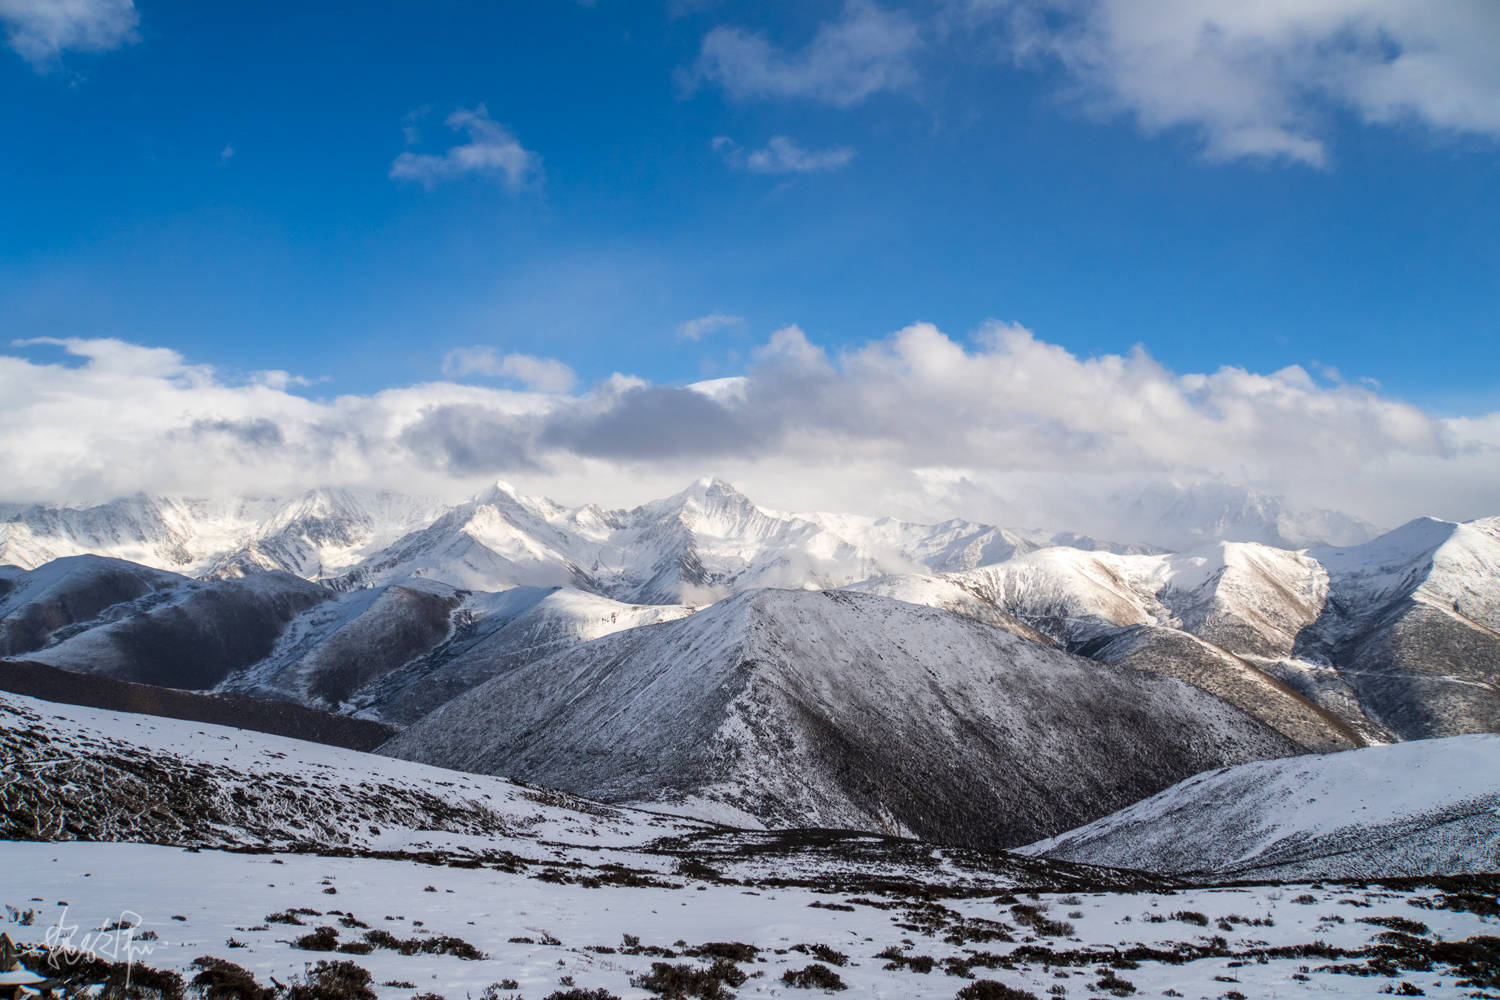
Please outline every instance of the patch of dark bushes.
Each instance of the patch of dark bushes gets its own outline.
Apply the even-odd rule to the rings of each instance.
[[[1410,935],[1426,935],[1430,933],[1428,926],[1424,923],[1397,916],[1380,916],[1382,917],[1359,918],[1358,922],[1378,926],[1384,927]]]
[[[1035,994],[1010,987],[995,980],[978,980],[957,991],[956,1000],[1038,1000]]]
[[[366,932],[364,936],[366,942],[373,947],[396,951],[403,955],[426,954],[439,954],[452,955],[463,960],[482,960],[488,956],[472,944],[458,937],[446,935],[436,935],[428,937],[403,939],[383,929],[374,929]]]
[[[1121,997],[1128,996],[1136,992],[1136,988],[1133,983],[1117,976],[1112,969],[1106,969],[1100,974],[1100,978],[1093,984],[1093,988]]]
[[[921,955],[906,955],[893,946],[877,954],[873,957],[888,960],[884,968],[889,971],[904,968],[914,972],[925,974],[930,973],[935,965],[935,961],[931,956]]]
[[[334,951],[338,946],[338,930],[331,926],[320,926],[313,931],[294,940],[292,946],[301,950],[318,951]]]
[[[376,994],[371,987],[371,977],[368,971],[354,963],[347,961],[319,961],[307,974],[303,981],[293,983],[286,992],[286,1000],[377,1000]]]
[[[1069,937],[1076,933],[1074,926],[1066,922],[1049,919],[1038,907],[1028,904],[1017,903],[1011,906],[1011,912],[1017,922],[1034,930],[1037,934],[1047,937]]]
[[[749,963],[754,961],[760,949],[753,945],[737,942],[708,942],[693,948],[685,949],[684,954],[702,958],[721,958],[733,962]]]
[[[839,975],[828,967],[819,963],[813,963],[799,970],[785,970],[781,981],[792,987],[807,989],[820,989],[826,991],[840,991],[848,988]]]
[[[1178,910],[1169,915],[1171,919],[1201,927],[1207,927],[1209,923],[1208,917],[1200,912],[1194,911]]]
[[[825,944],[817,944],[811,945],[799,944],[792,946],[789,950],[813,956],[830,965],[843,967],[848,963],[848,955]]]
[[[272,1000],[274,992],[271,988],[261,986],[252,974],[241,966],[216,957],[204,956],[194,960],[192,967],[199,970],[189,983],[205,1000]]]
[[[737,987],[746,981],[747,977],[733,962],[725,958],[716,958],[709,966],[700,966],[684,963],[653,962],[649,972],[632,978],[631,985],[676,1000],[693,997],[703,1000],[728,1000],[732,995],[725,987]]]

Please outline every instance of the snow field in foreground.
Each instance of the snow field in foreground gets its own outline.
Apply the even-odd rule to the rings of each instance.
[[[848,965],[835,968],[853,998],[952,998],[968,981],[943,973],[942,959],[972,951],[1007,952],[1033,936],[1016,927],[1016,944],[988,942],[957,946],[911,927],[910,901],[889,909],[811,890],[717,885],[676,889],[563,885],[487,869],[448,868],[406,861],[201,851],[136,844],[6,842],[0,845],[0,903],[38,914],[30,925],[12,922],[5,928],[17,941],[39,943],[61,918],[84,934],[134,911],[157,937],[143,963],[183,971],[200,955],[219,956],[284,982],[320,958],[350,959],[370,970],[377,985],[399,980],[415,987],[378,986],[382,1000],[431,991],[456,1000],[509,977],[520,984],[514,995],[541,1000],[567,976],[582,988],[602,986],[626,998],[649,996],[628,981],[657,958],[586,951],[593,946],[620,947],[624,934],[666,948],[720,941],[752,943],[762,949],[759,961],[740,965],[751,977],[735,991],[741,996],[817,996],[782,983],[782,973],[816,960],[792,946],[824,944],[848,955]],[[1498,919],[1412,905],[1431,892],[1286,885],[1182,890],[1174,893],[1050,894],[1017,899],[1073,926],[1073,935],[1030,940],[1057,951],[1090,947],[1200,943],[1221,934],[1233,949],[1324,942],[1337,947],[1362,948],[1387,929],[1360,918],[1396,917],[1422,922],[1444,941],[1500,932]],[[1134,986],[1137,996],[1223,997],[1234,991],[1248,997],[1311,995],[1375,997],[1399,979],[1320,973],[1327,958],[1277,959],[1264,964],[1211,957],[1177,966],[1151,962],[1114,973]],[[488,955],[479,961],[378,949],[367,956],[298,951],[289,942],[319,926],[337,926],[341,942],[359,940],[364,930],[338,927],[339,910],[400,938],[454,934]],[[1011,969],[976,969],[974,974],[1043,996],[1099,997],[1100,964],[1063,968],[1032,960]],[[986,897],[941,900],[964,917],[1016,923],[1011,904]],[[1436,971],[1404,975],[1429,996],[1477,995]],[[887,968],[877,953],[889,948],[938,960],[931,973]],[[266,921],[267,915],[300,907],[321,911],[299,927]],[[1236,919],[1228,932],[1215,924],[1230,917],[1272,922],[1257,926]],[[512,943],[512,937],[561,943]],[[1305,966],[1306,981],[1292,979]]]

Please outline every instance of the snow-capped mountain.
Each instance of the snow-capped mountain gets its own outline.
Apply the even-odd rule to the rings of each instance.
[[[410,531],[429,523],[446,507],[434,500],[385,492],[339,489],[316,489],[295,498],[237,497],[218,500],[137,495],[94,505],[0,504],[0,563],[30,569],[61,557],[88,554],[117,558],[186,575],[237,576],[264,570],[281,570],[309,579],[337,574]]]
[[[954,588],[1085,656],[1173,674],[1219,695],[1274,726],[1293,705],[1286,696],[1294,691],[1315,703],[1321,711],[1297,710],[1296,730],[1281,730],[1311,749],[1336,749],[1359,742],[1500,731],[1500,518],[1459,524],[1423,518],[1360,546],[1289,551],[1255,543],[1221,542],[1175,554],[1122,554],[1053,547],[1025,553],[997,565],[902,584],[900,594],[879,580],[858,587],[972,614],[950,596]]]
[[[97,505],[0,504],[0,563],[31,569],[61,557],[89,554],[121,559],[156,568],[193,575],[250,538],[256,525],[273,514],[279,505],[274,499],[246,497],[221,500],[171,498],[138,494]]]
[[[1231,487],[1199,487],[1154,493],[1119,505],[1131,515],[1121,525],[1140,523],[1147,543],[1107,543],[1086,535],[1010,529],[960,520],[925,525],[891,518],[831,513],[791,514],[758,506],[722,480],[706,477],[676,495],[628,510],[562,506],[499,483],[462,504],[449,506],[434,499],[367,490],[316,489],[292,498],[247,497],[211,500],[136,495],[96,506],[0,504],[0,563],[31,569],[59,557],[84,554],[108,556],[191,576],[233,577],[274,569],[348,588],[420,576],[469,590],[493,591],[512,586],[572,586],[631,603],[700,603],[754,587],[834,587],[873,577],[908,572],[954,572],[992,564],[1041,548],[1056,546],[1123,554],[1161,551],[1159,537],[1199,544],[1212,539],[1254,540],[1285,545],[1368,537],[1329,514],[1297,521],[1278,499]]]
[[[228,553],[217,556],[205,571],[206,576],[231,577],[269,570],[282,570],[312,581],[338,575],[440,515],[447,508],[436,500],[384,491],[360,491],[345,489],[316,489],[278,507],[271,515],[255,526],[247,541]]]
[[[703,603],[755,587],[829,587],[902,571],[961,569],[1037,547],[1038,543],[990,526],[958,521],[923,526],[894,519],[822,514],[798,515],[762,509],[721,479],[708,478],[671,497],[628,510],[607,510],[591,505],[571,509],[540,498],[525,497],[504,483],[451,510],[422,531],[407,536],[356,569],[342,583],[345,587],[420,576],[469,589],[494,592],[507,586],[569,586],[627,602],[653,604]]]
[[[1295,752],[1294,744],[1221,701],[1173,678],[1097,664],[968,618],[871,595],[843,592],[760,590],[735,596],[683,620],[624,631],[508,671],[449,702],[400,734],[380,752],[466,770],[511,775],[615,802],[637,802],[745,824],[846,827],[910,834],[944,842],[993,847],[1021,843],[1105,813],[1203,768]]]
[[[1256,879],[1371,878],[1500,871],[1500,735],[1472,735],[1245,764],[1194,777],[1096,822],[1021,849],[1023,853],[1205,879]]]

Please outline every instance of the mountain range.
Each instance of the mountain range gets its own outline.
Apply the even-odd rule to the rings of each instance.
[[[1297,524],[1360,531],[1328,518],[1290,519],[1283,507],[1239,493],[1178,495],[1178,505],[1196,512],[1195,544],[1180,551],[955,521],[927,524],[853,515],[785,513],[761,508],[721,480],[703,479],[673,497],[627,510],[563,506],[499,484],[458,506],[387,494],[322,489],[295,500],[182,501],[136,497],[94,507],[14,507],[1,510],[0,673],[59,669],[110,683],[128,682],[285,701],[400,728],[383,753],[547,783],[594,797],[760,826],[847,826],[987,847],[1023,844],[1096,819],[1207,768],[1412,739],[1500,731],[1500,520],[1453,523],[1424,518],[1356,545],[1275,546]]]
[[[246,496],[209,499],[138,494],[97,504],[0,502],[0,564],[29,569],[68,555],[99,554],[196,577],[233,577],[276,568],[313,581],[355,577],[344,585],[413,572],[436,573],[458,586],[495,590],[495,584],[575,585],[626,601],[699,600],[752,586],[840,585],[877,575],[914,570],[949,572],[992,563],[1048,544],[1117,551],[1171,551],[1216,540],[1251,541],[1283,547],[1364,542],[1375,535],[1371,525],[1335,512],[1294,510],[1279,498],[1224,484],[1197,484],[1118,497],[1117,505],[1140,535],[1115,545],[1068,532],[1007,528],[959,520],[919,525],[892,518],[823,513],[793,514],[759,507],[724,481],[709,477],[668,498],[625,510],[586,505],[574,508],[523,495],[503,482],[458,505],[424,497],[361,489],[319,488],[291,498]]]

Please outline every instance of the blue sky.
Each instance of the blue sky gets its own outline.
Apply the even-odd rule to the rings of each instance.
[[[1466,408],[1497,390],[1495,366],[1470,363],[1498,339],[1495,270],[1500,250],[1500,159],[1493,138],[1410,122],[1370,126],[1336,103],[1316,108],[1329,159],[1322,168],[1268,156],[1207,160],[1190,125],[1149,134],[1128,113],[1104,114],[1069,96],[1066,72],[1047,63],[1017,67],[998,39],[957,31],[939,38],[931,8],[910,8],[910,23],[928,33],[910,55],[914,79],[841,108],[815,98],[736,96],[706,80],[690,93],[681,85],[710,30],[736,25],[793,54],[844,13],[839,5],[702,5],[684,14],[653,3],[373,4],[351,16],[346,5],[272,4],[251,8],[142,0],[136,39],[108,52],[65,52],[39,68],[12,52],[0,61],[4,150],[0,155],[0,311],[12,336],[114,336],[174,347],[202,361],[245,368],[291,368],[353,391],[437,372],[447,349],[474,343],[563,357],[588,380],[619,369],[669,381],[731,371],[753,338],[792,322],[828,346],[857,343],[921,319],[960,334],[990,317],[1017,321],[1082,354],[1125,350],[1138,341],[1174,369],[1324,363],[1438,408]],[[426,186],[389,177],[407,116],[420,110],[417,151],[440,152],[455,139],[444,117],[481,104],[541,161],[540,181],[520,192],[479,174]],[[733,167],[711,148],[717,136],[752,151],[779,134],[807,149],[853,148],[848,165],[819,173],[767,175]],[[746,324],[688,345],[675,336],[679,323],[713,311],[745,317]]]
[[[1218,0],[1193,13],[1121,0],[937,0],[904,6],[863,1],[773,5],[697,2],[424,3],[208,5],[159,0],[79,0],[64,15],[54,0],[6,0],[0,11],[9,46],[0,53],[0,333],[5,339],[108,338],[171,350],[229,380],[272,368],[319,380],[286,391],[316,399],[451,378],[516,389],[515,367],[454,364],[455,350],[554,358],[576,373],[579,392],[620,371],[663,387],[745,372],[772,333],[793,324],[835,357],[922,320],[974,351],[986,320],[1017,323],[1081,360],[1145,351],[1171,373],[1213,373],[1225,365],[1263,374],[1299,364],[1325,388],[1372,378],[1383,400],[1412,403],[1433,419],[1491,414],[1500,391],[1496,265],[1500,258],[1500,7],[1491,0],[1448,0],[1426,16],[1388,0],[1270,2],[1253,18]],[[5,348],[37,365],[59,360],[55,346]],[[682,324],[711,314],[735,318],[690,339]]]

